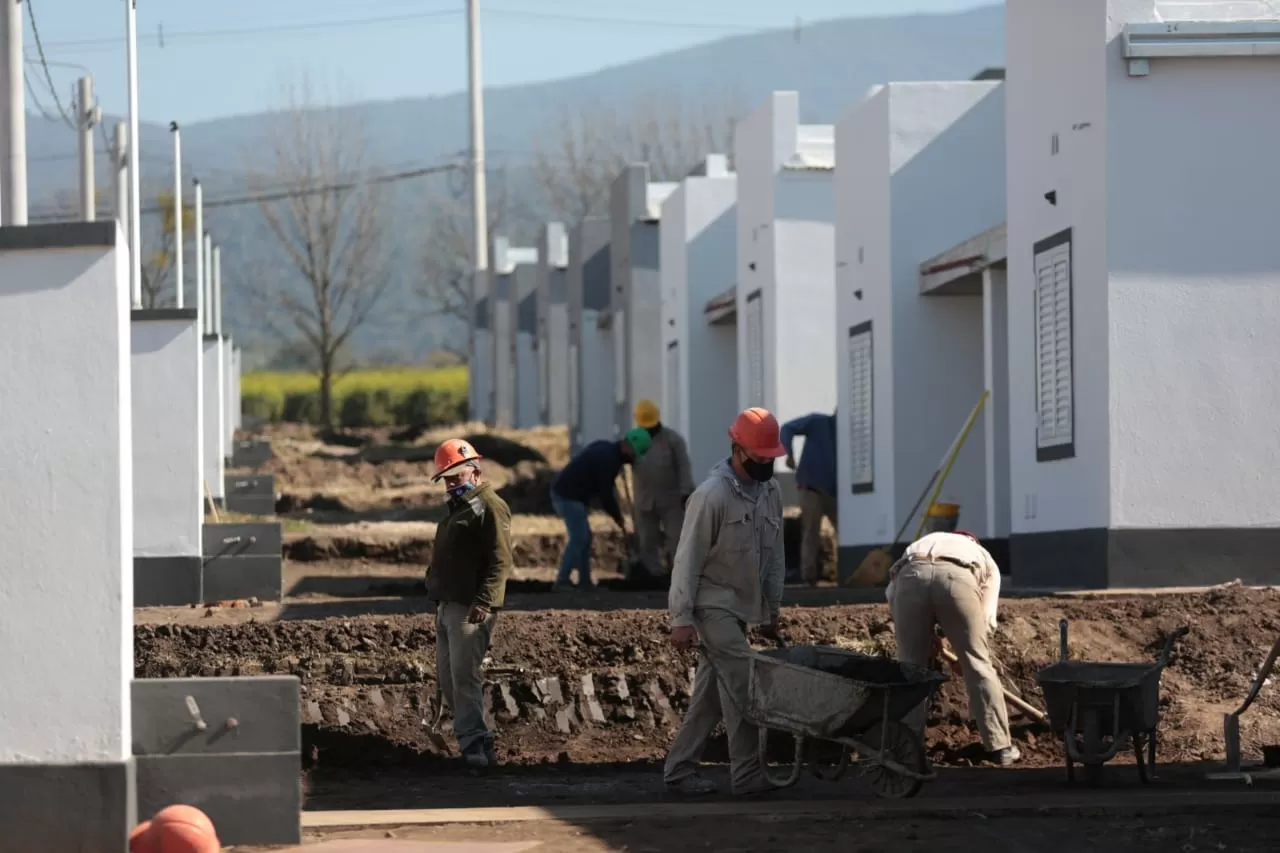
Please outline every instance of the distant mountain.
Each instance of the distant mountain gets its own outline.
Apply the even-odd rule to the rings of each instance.
[[[517,161],[533,147],[531,141],[565,110],[603,102],[623,104],[661,91],[690,103],[731,91],[751,106],[775,90],[798,90],[804,122],[833,123],[873,85],[891,81],[968,79],[986,67],[1004,65],[1004,7],[987,6],[956,14],[832,20],[807,25],[798,33],[790,29],[733,37],[560,81],[486,89],[486,142],[500,162],[505,154]],[[410,168],[448,158],[468,147],[466,93],[445,96],[362,103],[341,108],[347,119],[366,127],[377,161],[391,168]],[[380,352],[418,359],[455,330],[427,317],[411,285],[420,267],[413,215],[397,216],[397,284],[387,300],[389,318],[362,334],[356,345],[366,354]],[[182,128],[185,169],[201,175],[210,196],[240,191],[247,153],[264,139],[263,115],[257,114],[200,122]],[[234,212],[211,211],[210,222],[223,241],[228,325],[260,348],[275,346],[259,319],[262,313],[231,285],[267,268],[262,260],[275,254],[251,207]],[[28,123],[29,179],[33,216],[55,197],[75,191],[77,138],[63,124],[32,116]],[[171,166],[171,137],[166,126],[143,123],[140,154],[144,179],[149,171],[163,177]],[[100,157],[97,165],[99,186],[110,187],[109,165]],[[415,183],[409,181],[397,193],[409,211]],[[102,148],[114,118],[107,118],[99,141]]]

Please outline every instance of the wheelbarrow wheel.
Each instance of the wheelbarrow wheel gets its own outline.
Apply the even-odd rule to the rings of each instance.
[[[1084,763],[1084,771],[1086,783],[1091,786],[1098,786],[1102,783],[1103,769],[1102,762],[1095,758],[1103,752],[1100,714],[1098,709],[1093,707],[1084,709],[1083,718],[1083,757],[1094,757],[1094,761]]]
[[[884,757],[913,772],[924,774],[929,771],[923,744],[919,736],[907,725],[894,721],[882,721],[867,731],[862,741],[866,746],[878,751],[883,743]],[[903,775],[870,759],[865,774],[875,795],[888,799],[904,799],[914,797],[923,787],[923,780]]]

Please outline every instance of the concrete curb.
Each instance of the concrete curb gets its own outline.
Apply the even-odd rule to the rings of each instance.
[[[1145,815],[1196,814],[1274,815],[1280,807],[1280,791],[1255,792],[1236,789],[1223,791],[1157,792],[1136,794],[1102,793],[1066,796],[1047,803],[1040,797],[1027,795],[892,802],[855,803],[839,800],[797,801],[762,801],[658,802],[629,804],[358,811],[303,812],[303,831],[317,831],[379,827],[517,823],[547,821],[582,822],[624,820],[751,816],[760,815],[766,802],[768,817],[774,821],[800,818],[876,820],[901,818],[934,819],[1021,817],[1125,817]]]

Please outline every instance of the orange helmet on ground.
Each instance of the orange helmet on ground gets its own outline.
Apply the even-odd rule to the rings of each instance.
[[[478,454],[470,443],[462,439],[448,439],[439,445],[434,456],[434,463],[436,471],[432,478],[434,482],[445,476],[453,469],[461,465],[476,462],[483,458]]]
[[[729,431],[730,438],[751,455],[763,459],[775,459],[786,455],[786,450],[780,440],[780,427],[776,418],[767,409],[756,407],[743,410],[735,420]]]
[[[158,812],[151,820],[143,822],[131,833],[129,841],[131,853],[216,853],[222,849],[214,827],[208,816],[198,809],[187,805],[172,805]]]

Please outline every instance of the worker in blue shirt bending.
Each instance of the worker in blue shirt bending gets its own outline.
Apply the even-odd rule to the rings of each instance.
[[[801,510],[802,536],[801,559],[801,575],[804,582],[814,586],[821,578],[821,523],[825,516],[838,530],[836,414],[813,413],[785,423],[781,428],[780,439],[787,453],[786,462],[788,468],[795,471]],[[793,453],[793,440],[797,435],[806,439],[798,468]]]
[[[626,535],[626,531],[614,484],[624,464],[631,464],[644,457],[652,442],[647,430],[635,427],[620,440],[600,440],[590,443],[562,469],[553,482],[551,489],[552,505],[556,512],[566,523],[568,538],[561,560],[554,589],[560,590],[571,588],[571,572],[577,567],[580,588],[592,587],[590,571],[592,536],[588,520],[589,506],[593,500],[598,500],[602,508]]]

